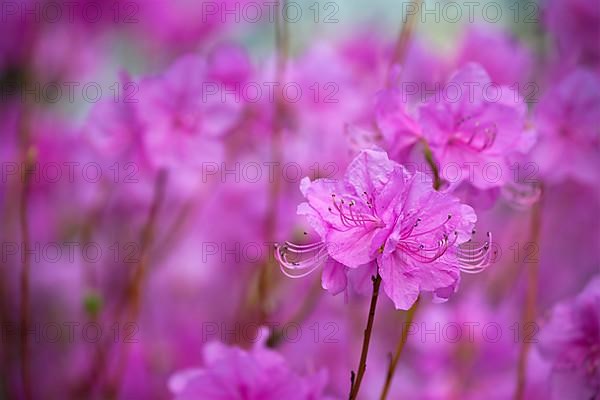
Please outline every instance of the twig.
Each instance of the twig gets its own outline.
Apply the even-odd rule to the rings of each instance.
[[[289,37],[288,26],[279,9],[275,14],[275,37],[276,59],[276,79],[280,84],[285,78],[288,58],[289,56]],[[278,91],[274,99],[273,130],[271,140],[271,160],[277,164],[282,157],[282,138],[284,122],[286,111],[285,103]],[[269,187],[268,196],[269,209],[266,219],[266,236],[270,242],[274,242],[277,223],[278,201],[281,190],[281,181],[276,177]],[[266,321],[268,305],[268,294],[270,290],[271,272],[270,274],[272,264],[267,260],[259,271],[258,284],[258,297],[260,320],[262,322]],[[286,10],[287,0],[282,0],[281,5]]]
[[[20,332],[20,349],[21,373],[24,394],[24,398],[28,400],[32,399],[30,367],[29,362],[29,346],[27,333],[31,318],[30,311],[30,275],[31,263],[29,247],[30,243],[30,235],[28,213],[29,187],[30,183],[28,170],[34,164],[35,154],[35,149],[29,148],[24,156],[26,168],[26,171],[23,177],[19,217],[23,247],[26,249],[22,255],[22,266],[20,278],[20,299],[21,309]]]
[[[537,300],[539,273],[539,260],[535,259],[527,268],[528,272],[527,289],[522,322],[524,328],[527,324],[535,322],[537,311]],[[526,383],[526,371],[529,352],[531,346],[531,342],[527,340],[523,340],[519,355],[517,369],[517,383],[514,398],[517,400],[523,400],[524,398]],[[533,207],[531,213],[531,242],[538,244],[540,239],[542,206],[540,199]]]
[[[376,276],[372,278],[373,284],[373,290],[370,305],[367,323],[364,333],[362,348],[358,369],[354,380],[351,379],[352,383],[349,399],[352,400],[357,398],[361,383],[366,370],[366,363],[372,330],[381,281],[381,277],[378,272]],[[351,376],[355,373],[352,371]]]
[[[120,309],[128,312],[128,322],[137,320],[139,314],[141,303],[141,295],[149,261],[149,252],[154,240],[156,222],[160,208],[164,200],[168,174],[166,170],[162,169],[158,173],[155,183],[153,199],[147,220],[142,229],[141,236],[140,260],[133,272],[133,276],[131,282],[127,289],[126,296],[126,304]],[[120,355],[114,376],[111,380],[108,387],[108,398],[116,398],[128,359],[128,351],[122,351]],[[126,346],[124,350],[129,349]]]
[[[380,399],[385,400],[387,397],[391,384],[394,373],[401,355],[405,347],[407,340],[409,327],[412,322],[414,318],[415,313],[419,303],[419,297],[417,300],[406,313],[405,327],[406,328],[402,330],[402,334],[395,353],[393,357],[390,360],[389,368],[388,369],[385,382]]]
[[[416,22],[416,19],[419,14],[417,11],[413,13],[409,14],[401,28],[391,61],[388,76],[388,86],[393,84],[392,80],[394,71],[393,66],[398,65],[402,66],[404,63],[407,55],[408,47],[412,38],[412,35],[414,31],[414,26]],[[423,0],[413,0],[412,4],[419,10]]]

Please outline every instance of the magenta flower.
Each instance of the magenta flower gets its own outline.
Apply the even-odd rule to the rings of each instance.
[[[577,69],[549,89],[539,102],[535,115],[535,122],[539,137],[538,142],[533,152],[533,159],[539,167],[541,174],[551,182],[558,182],[570,178],[578,182],[590,185],[598,185],[597,169],[600,164],[600,132],[596,122],[600,120],[600,79],[591,72],[583,69]]]
[[[493,24],[479,25],[469,25],[463,34],[456,57],[456,65],[461,66],[471,62],[479,63],[488,73],[492,81],[503,85],[512,86],[522,90],[527,89],[525,82],[529,75],[533,61],[532,53],[524,44],[511,35],[510,31],[497,28]],[[513,86],[520,84],[524,86]],[[511,62],[506,62],[509,58]]]
[[[434,96],[419,109],[419,120],[423,135],[428,142],[437,161],[443,178],[455,185],[466,180],[481,190],[501,186],[510,180],[509,158],[512,154],[527,150],[526,146],[531,142],[524,133],[526,108],[517,92],[508,87],[493,84],[486,72],[478,64],[467,64],[450,79],[443,93]]]
[[[397,155],[401,156],[408,151],[422,138],[421,133],[421,129],[414,115],[414,111],[407,103],[407,94],[396,88],[385,90],[378,94],[374,111],[375,121],[379,133],[380,133],[383,144],[393,157]]]
[[[237,122],[242,109],[241,101],[232,96],[225,102],[218,96],[205,95],[209,88],[223,84],[213,76],[205,59],[195,55],[187,55],[180,58],[161,75],[141,80],[138,107],[139,117],[144,130],[143,141],[150,162],[156,167],[171,168],[197,166],[204,162],[221,160],[224,148],[221,139]]]
[[[388,159],[387,154],[380,150],[363,150],[350,164],[343,179],[339,181],[320,179],[312,182],[305,177],[300,188],[308,201],[298,206],[298,213],[305,216],[321,238],[320,242],[308,245],[298,245],[287,242],[277,248],[276,255],[286,275],[294,277],[304,276],[324,264],[322,286],[335,294],[346,289],[348,271],[358,269],[370,269],[375,261],[386,292],[397,308],[408,309],[414,302],[421,291],[433,292],[438,299],[445,299],[454,291],[458,283],[460,271],[478,272],[489,263],[489,242],[478,248],[465,249],[458,246],[469,240],[476,218],[473,209],[447,193],[434,191],[431,180],[424,173],[411,174],[399,164]]]
[[[399,309],[408,309],[417,299],[421,291],[433,292],[435,299],[442,301],[446,299],[456,290],[460,277],[460,271],[472,273],[481,271],[489,261],[489,242],[479,248],[463,249],[457,247],[469,240],[477,218],[473,209],[449,194],[433,191],[431,181],[424,173],[417,173],[407,179],[401,201],[396,208],[399,212],[393,233],[389,236],[378,262],[385,292]]]
[[[205,367],[200,369],[194,369],[178,372],[171,378],[169,385],[177,400],[192,400],[203,399],[226,400],[233,399],[256,400],[277,400],[282,399],[305,400],[315,400],[323,398],[322,393],[326,378],[325,373],[321,372],[311,376],[304,377],[291,370],[282,356],[275,352],[264,347],[264,343],[260,342],[252,349],[247,351],[234,347],[228,347],[218,342],[213,342],[206,345],[204,351]],[[261,330],[261,335],[266,337],[268,332]]]
[[[577,399],[596,399],[600,394],[600,276],[596,276],[580,294],[574,299],[556,306],[553,311],[549,323],[542,330],[540,336],[540,348],[543,356],[553,364],[551,383],[553,398],[560,399],[570,398]]]
[[[596,67],[600,66],[600,50],[597,39],[600,34],[600,9],[596,3],[583,0],[551,0],[544,3],[545,9],[543,15],[545,24],[555,41],[561,61],[568,64],[583,63]]]

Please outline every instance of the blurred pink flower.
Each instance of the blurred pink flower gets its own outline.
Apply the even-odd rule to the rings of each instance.
[[[445,88],[446,93],[437,94],[418,109],[418,120],[421,126],[423,136],[428,142],[439,165],[441,175],[455,185],[466,180],[481,190],[501,186],[508,182],[511,176],[509,168],[509,157],[515,153],[527,151],[531,141],[524,133],[525,125],[526,107],[518,93],[509,87],[493,84],[485,70],[477,64],[468,64],[453,75]]]
[[[600,119],[600,79],[591,72],[584,69],[577,69],[551,87],[542,98],[536,109],[534,119],[539,138],[538,142],[533,151],[533,159],[539,168],[542,176],[552,182],[558,182],[570,178],[581,183],[594,186],[598,184],[598,176],[597,171],[600,164],[600,131],[597,123]]]
[[[530,73],[533,61],[533,55],[523,42],[516,40],[509,31],[493,27],[491,23],[486,25],[469,25],[464,33],[456,55],[456,66],[460,67],[468,63],[473,62],[480,64],[487,72],[493,82],[515,88],[519,91]],[[506,62],[509,58],[511,62]]]
[[[596,276],[578,296],[571,300],[558,305],[554,308],[549,323],[540,331],[540,347],[542,356],[552,362],[553,366],[551,382],[553,398],[560,399],[570,398],[577,399],[596,399],[600,394],[600,277]]]
[[[393,89],[385,90],[378,94],[376,101],[375,112],[375,122],[385,147],[392,156],[400,155],[401,156],[421,139],[421,129],[416,119],[413,115],[415,113],[409,111],[409,106],[406,104],[405,93],[395,88]]]
[[[170,389],[175,395],[176,400],[216,399],[273,400],[285,399],[302,400],[315,400],[323,398],[322,393],[327,375],[323,371],[313,375],[304,377],[291,370],[283,357],[274,351],[264,347],[264,343],[260,342],[252,349],[248,351],[233,347],[229,347],[218,342],[213,342],[206,345],[204,350],[205,368],[182,371],[175,374],[169,382]],[[264,337],[269,336],[262,332]]]
[[[600,46],[598,46],[598,39],[600,35],[600,8],[596,2],[584,0],[550,0],[545,3],[543,18],[550,34],[554,37],[561,62],[569,64],[582,63],[591,66],[600,67]]]
[[[175,168],[186,165],[191,166],[207,161],[221,160],[223,148],[219,140],[237,120],[241,104],[233,102],[225,103],[213,96],[203,96],[208,84],[218,84],[208,77],[207,63],[202,57],[195,55],[187,55],[177,59],[162,75],[141,79],[138,108],[139,116],[144,131],[143,142],[149,159],[155,167]]]

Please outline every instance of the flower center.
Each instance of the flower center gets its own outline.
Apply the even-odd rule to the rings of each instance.
[[[374,204],[374,197],[367,194],[367,192],[363,192],[364,200],[358,202],[354,199],[346,200],[333,194],[331,195],[332,199],[333,207],[328,207],[329,212],[338,215],[342,224],[349,229],[352,228],[361,227],[366,228],[368,223],[375,224],[376,227],[381,227],[385,226],[382,220],[377,214]]]
[[[458,145],[475,152],[481,152],[489,148],[494,144],[497,134],[497,128],[496,124],[492,122],[482,123],[473,119],[472,117],[464,117],[457,121],[455,125],[454,133],[449,140],[449,144]]]

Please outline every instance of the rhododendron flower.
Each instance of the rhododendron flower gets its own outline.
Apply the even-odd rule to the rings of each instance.
[[[456,65],[461,66],[471,62],[479,63],[486,71],[493,82],[524,90],[530,88],[524,83],[531,71],[532,61],[532,53],[523,43],[518,41],[512,36],[510,31],[497,28],[491,24],[485,25],[469,25],[463,34],[456,58]]]
[[[175,168],[182,166],[197,166],[206,161],[218,161],[222,158],[223,146],[220,139],[235,125],[241,113],[242,103],[231,95],[225,103],[220,96],[208,95],[209,87],[219,86],[220,82],[215,80],[205,59],[196,55],[187,55],[180,58],[162,74],[158,76],[142,79],[140,83],[140,100],[138,104],[139,117],[144,129],[143,142],[150,162],[156,167]]]
[[[126,157],[130,159],[138,159],[141,155],[141,125],[137,117],[135,103],[127,101],[116,102],[112,99],[104,99],[93,106],[81,131],[90,143],[92,147],[102,155],[115,158]],[[119,83],[125,92],[125,96],[131,95],[135,89],[135,85],[127,72],[120,72]]]
[[[533,152],[533,159],[539,167],[541,174],[551,182],[558,182],[570,177],[578,182],[595,186],[598,182],[597,170],[600,163],[600,132],[598,126],[600,119],[600,79],[591,72],[583,69],[577,69],[547,91],[538,104],[535,114],[535,124],[539,134],[538,142]]]
[[[381,135],[385,147],[392,156],[400,155],[409,149],[421,139],[421,129],[414,115],[414,110],[410,110],[407,103],[406,94],[397,88],[385,90],[378,94],[375,109],[375,120],[378,131]]]
[[[305,400],[319,400],[324,398],[322,393],[326,378],[324,372],[304,377],[291,370],[282,356],[275,352],[264,347],[264,341],[258,341],[252,350],[247,351],[234,347],[230,347],[218,342],[212,342],[206,345],[204,351],[205,368],[193,369],[179,372],[172,377],[169,383],[170,389],[175,395],[175,400],[192,400],[203,399],[226,400],[233,399],[256,400],[278,400],[282,399]],[[265,330],[261,330],[258,334],[265,338],[269,333]]]
[[[531,142],[524,134],[526,107],[519,95],[511,87],[494,85],[486,72],[478,64],[468,64],[451,77],[445,88],[445,93],[434,96],[419,108],[418,120],[422,130],[422,134],[429,144],[436,159],[439,164],[441,175],[455,185],[466,180],[481,190],[501,186],[510,180],[509,158],[512,154],[526,151]]]
[[[598,44],[598,37],[600,33],[600,9],[596,3],[584,0],[550,0],[544,3],[545,9],[543,15],[544,21],[548,28],[548,32],[554,37],[561,61],[570,64],[579,62],[593,66],[600,67],[600,48]]]
[[[285,273],[292,277],[303,276],[324,264],[322,282],[324,288],[337,292],[345,289],[347,270],[369,268],[376,261],[385,291],[397,308],[408,309],[416,300],[420,291],[431,291],[439,298],[447,298],[457,286],[460,271],[476,272],[484,268],[489,260],[489,242],[479,248],[463,249],[458,247],[469,240],[476,218],[473,209],[447,193],[434,191],[432,181],[423,173],[410,174],[402,165],[388,159],[387,153],[380,150],[363,150],[350,164],[343,179],[339,181],[320,179],[312,182],[306,177],[300,186],[307,200],[298,207],[298,213],[305,216],[322,240],[310,245],[299,245],[287,242],[277,248],[276,254]]]
[[[551,386],[553,398],[560,399],[572,398],[577,399],[596,399],[600,394],[600,276],[596,276],[588,285],[575,299],[559,304],[554,308],[549,323],[540,332],[540,346],[543,356],[553,363]]]

